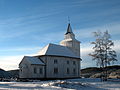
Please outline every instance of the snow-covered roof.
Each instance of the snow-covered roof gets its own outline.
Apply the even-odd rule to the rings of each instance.
[[[71,50],[64,46],[53,44],[49,43],[51,44],[46,45],[43,49],[40,50],[40,52],[38,52],[38,55],[49,55],[62,56],[72,57],[76,58],[80,58],[80,57],[74,54]]]
[[[60,42],[70,41],[74,41],[72,40],[79,42],[81,42],[75,39],[65,39]]]
[[[24,59],[26,60],[31,64],[36,64],[45,65],[41,60],[36,57],[25,56]]]

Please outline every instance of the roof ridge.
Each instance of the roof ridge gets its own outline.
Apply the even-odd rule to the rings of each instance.
[[[64,47],[66,47],[58,44],[56,44],[50,43],[50,45],[54,45]]]

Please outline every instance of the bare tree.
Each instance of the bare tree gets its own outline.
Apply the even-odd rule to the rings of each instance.
[[[94,32],[94,35],[96,39],[95,41],[90,44],[94,44],[93,50],[95,50],[93,52],[89,54],[89,55],[93,57],[93,60],[96,60],[97,66],[101,66],[99,67],[102,68],[103,72],[103,77],[102,75],[103,80],[105,80],[106,82],[107,78],[107,69],[104,68],[106,67],[112,63],[114,63],[114,61],[117,61],[116,57],[117,57],[116,53],[113,49],[112,51],[112,46],[114,46],[114,44],[112,40],[110,40],[111,37],[109,33],[108,32],[108,31],[103,32],[103,33],[99,31],[98,32]]]

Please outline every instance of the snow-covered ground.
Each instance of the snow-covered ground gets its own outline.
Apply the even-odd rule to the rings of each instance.
[[[19,90],[21,89],[26,90],[30,89],[28,90],[69,90],[67,89],[72,90],[120,90],[120,82],[118,81],[113,81],[101,82],[100,79],[69,79],[65,80],[51,80],[47,81],[31,82],[0,82],[0,90]]]

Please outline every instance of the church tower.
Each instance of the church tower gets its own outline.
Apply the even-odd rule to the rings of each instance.
[[[80,56],[80,41],[79,41],[75,39],[75,35],[72,31],[72,29],[70,23],[68,25],[67,31],[64,36],[64,41],[63,39],[60,43],[60,45],[65,46],[72,50],[77,56]]]

